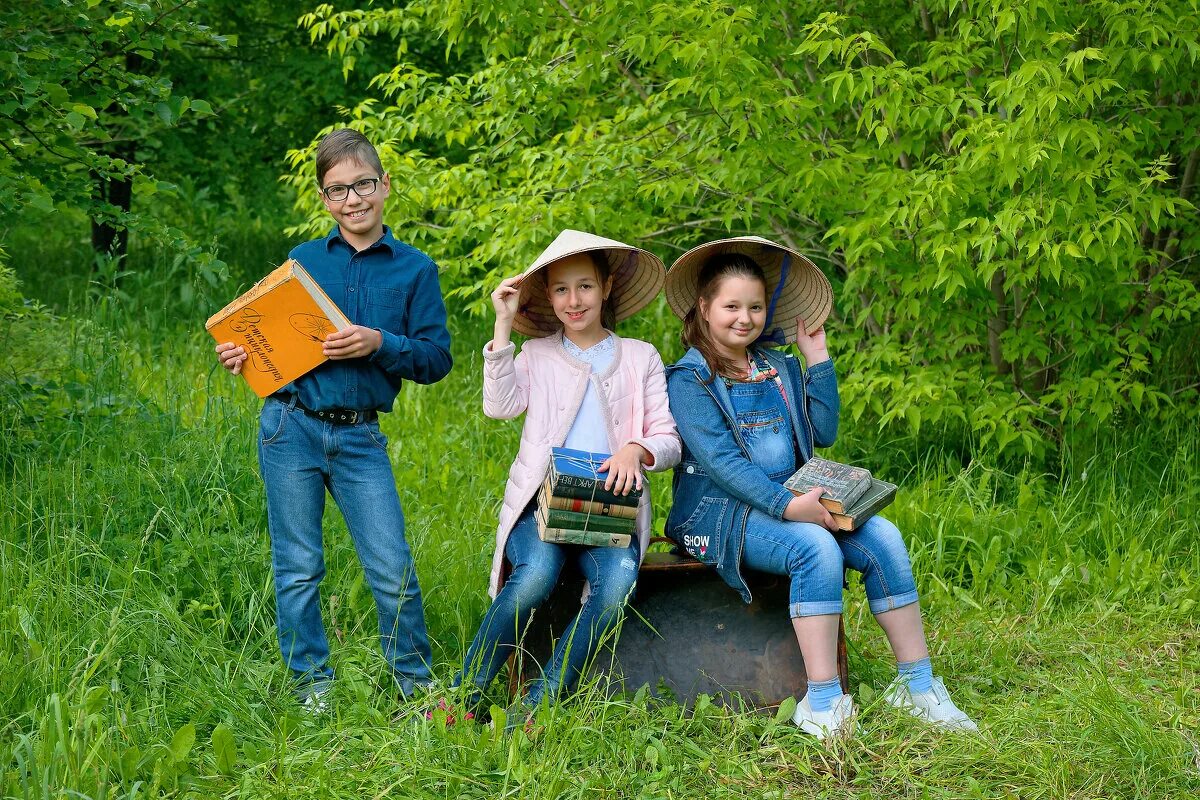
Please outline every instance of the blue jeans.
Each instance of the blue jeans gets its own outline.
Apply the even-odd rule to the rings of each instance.
[[[742,565],[763,572],[791,577],[789,611],[791,617],[842,613],[843,566],[861,572],[872,613],[877,614],[914,603],[918,598],[908,552],[897,527],[880,516],[871,517],[856,531],[833,534],[817,524],[779,520],[752,509],[747,522]]]
[[[464,669],[455,680],[455,685],[461,684],[465,677],[475,688],[470,703],[477,703],[523,635],[534,610],[544,602],[557,583],[561,569],[570,558],[576,564],[588,582],[590,591],[578,614],[559,638],[550,661],[543,669],[541,677],[530,686],[526,702],[534,706],[547,697],[552,703],[562,693],[573,689],[602,638],[614,627],[635,584],[639,565],[638,538],[634,536],[629,548],[589,547],[543,542],[538,537],[534,502],[521,514],[509,536],[504,550],[513,571],[488,610],[467,652]]]
[[[376,603],[383,653],[403,694],[429,683],[431,658],[419,585],[404,531],[404,520],[384,438],[376,422],[340,426],[319,420],[290,405],[268,397],[261,412],[258,450],[260,470],[266,489],[279,640],[283,658],[304,693],[332,681],[334,674],[328,663],[329,647],[320,612],[319,586],[325,572],[322,542],[322,518],[327,488],[341,510]]]

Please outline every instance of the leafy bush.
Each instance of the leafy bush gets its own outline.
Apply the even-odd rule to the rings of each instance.
[[[397,9],[336,10],[323,4],[301,21],[351,68],[362,42],[387,35],[400,41],[396,66],[374,78],[380,96],[348,108],[345,121],[378,142],[395,187],[388,221],[442,261],[453,293],[485,309],[487,289],[525,264],[564,226],[592,229],[669,255],[704,240],[750,231],[794,245],[812,256],[834,281],[839,307],[829,326],[837,340],[848,416],[889,433],[935,429],[939,436],[1012,453],[1049,456],[1069,431],[1107,425],[1120,417],[1159,422],[1195,401],[1200,364],[1168,357],[1172,341],[1196,336],[1200,299],[1193,261],[1200,238],[1193,199],[1200,145],[1193,70],[1200,47],[1200,12],[1187,0],[1147,4],[1053,0],[852,4],[839,14],[816,2],[788,3],[563,3],[540,15],[513,1],[469,8],[451,0],[422,0]],[[409,37],[441,36],[456,57],[482,65],[462,73],[434,74],[405,53]],[[312,146],[293,152],[290,182],[299,188],[311,182]],[[298,193],[309,222],[296,232],[317,233],[327,224],[314,192]]]

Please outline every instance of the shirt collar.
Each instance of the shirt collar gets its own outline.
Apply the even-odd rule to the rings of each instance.
[[[386,247],[392,256],[396,255],[398,242],[393,236],[390,228],[385,225],[382,237],[377,241],[365,250],[369,250],[381,246]],[[341,235],[339,226],[335,224],[329,234],[325,237],[326,249],[327,251],[332,248],[335,242],[339,242],[353,249],[345,239]]]

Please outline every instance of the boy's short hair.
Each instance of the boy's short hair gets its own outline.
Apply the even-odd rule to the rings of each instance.
[[[375,169],[381,177],[384,173],[383,166],[375,148],[367,138],[355,130],[344,128],[330,132],[320,140],[316,155],[316,170],[318,185],[323,187],[323,180],[328,171],[341,162],[351,160]]]

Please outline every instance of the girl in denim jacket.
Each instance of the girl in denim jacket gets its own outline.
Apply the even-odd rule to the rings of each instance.
[[[473,685],[470,703],[474,707],[518,642],[535,608],[549,596],[566,561],[576,564],[589,584],[580,612],[559,640],[551,659],[509,721],[520,724],[544,698],[549,703],[574,686],[601,639],[613,627],[633,587],[650,532],[650,492],[643,493],[637,517],[638,534],[628,548],[590,547],[541,542],[534,516],[537,491],[545,479],[554,446],[612,454],[599,471],[608,473],[605,486],[625,494],[643,483],[643,470],[667,470],[678,462],[681,444],[668,408],[663,362],[652,345],[612,334],[616,322],[645,307],[661,290],[665,271],[661,261],[648,252],[591,234],[566,230],[520,276],[504,280],[491,296],[496,316],[493,338],[484,349],[483,411],[491,418],[510,419],[525,414],[518,454],[509,472],[498,528],[489,591],[494,600],[468,650],[463,673],[456,679]],[[510,336],[513,327],[531,338],[517,355]],[[501,574],[506,560],[512,570],[501,589]]]
[[[667,279],[668,302],[684,321],[683,340],[689,351],[667,371],[670,405],[684,443],[682,459],[674,474],[674,501],[665,532],[694,556],[711,565],[749,602],[751,595],[741,574],[742,567],[791,577],[790,614],[809,678],[808,691],[797,707],[792,721],[818,738],[852,731],[854,706],[851,697],[842,693],[836,670],[836,641],[842,607],[843,567],[861,571],[871,610],[887,636],[898,661],[898,676],[884,696],[887,701],[947,729],[976,730],[974,723],[952,703],[941,680],[933,677],[909,557],[897,527],[875,515],[854,532],[841,532],[819,501],[820,489],[795,497],[782,484],[818,447],[833,444],[840,410],[837,383],[822,324],[831,306],[831,290],[821,271],[800,254],[757,237],[742,237],[695,247],[673,265]],[[803,371],[794,356],[763,346],[765,342],[781,344],[795,340],[808,367]],[[775,317],[797,321],[794,335],[771,325]],[[800,314],[816,321],[806,326]]]

